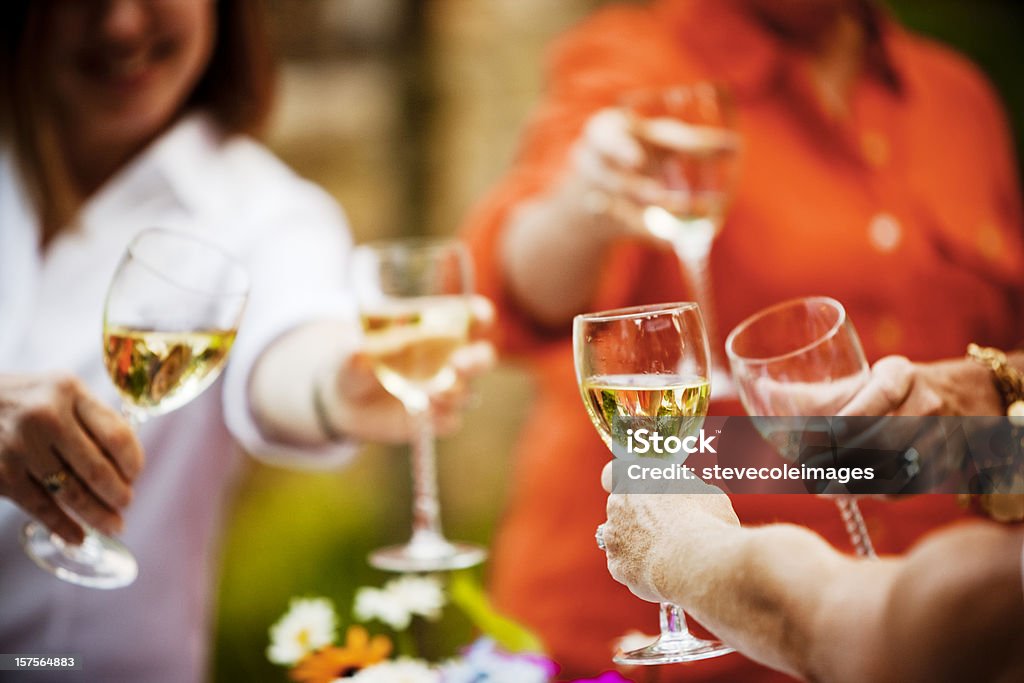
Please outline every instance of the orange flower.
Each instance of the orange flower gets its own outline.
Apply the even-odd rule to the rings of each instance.
[[[292,679],[300,683],[330,683],[336,679],[353,673],[363,668],[383,661],[391,653],[392,645],[387,636],[377,635],[372,638],[362,626],[352,626],[347,630],[345,647],[327,646],[303,658],[289,673]]]

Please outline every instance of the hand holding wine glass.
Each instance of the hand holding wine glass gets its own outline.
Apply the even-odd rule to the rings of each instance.
[[[461,379],[453,360],[469,344],[473,315],[471,263],[465,245],[453,239],[388,241],[357,247],[353,255],[353,276],[364,334],[363,348],[381,385],[404,405],[410,423],[413,476],[413,534],[408,544],[376,550],[370,557],[370,564],[380,569],[403,572],[452,570],[474,566],[487,557],[484,549],[473,545],[447,541],[441,529],[440,505],[437,489],[432,404]]]
[[[368,348],[358,349],[344,357],[334,373],[322,386],[324,408],[332,430],[360,440],[394,444],[408,444],[416,433],[404,405],[380,383],[375,369],[376,363],[372,339]],[[432,395],[430,417],[434,433],[438,436],[447,436],[459,430],[467,404],[472,400],[474,380],[492,369],[496,362],[496,352],[489,338],[494,319],[493,303],[481,296],[473,295],[470,300],[472,322],[468,344],[454,351],[450,360],[456,376],[449,387]]]
[[[694,433],[699,429],[707,412],[710,396],[708,340],[699,308],[694,302],[645,306],[576,316],[573,328],[573,343],[576,372],[582,398],[589,417],[609,450],[613,450],[618,433],[614,428],[615,418],[638,419],[679,418],[678,422]],[[627,665],[649,665],[692,661],[729,653],[731,649],[718,642],[696,638],[688,632],[682,609],[663,602],[660,607],[661,634],[657,642],[639,650],[617,654],[613,661]],[[600,527],[597,536],[598,546],[604,544]]]
[[[249,280],[244,268],[220,248],[188,233],[152,228],[139,233],[128,246],[108,290],[103,323],[103,356],[108,373],[122,399],[122,411],[133,425],[186,404],[213,383],[221,371],[234,340],[248,296]],[[70,545],[37,521],[26,524],[22,539],[25,550],[36,563],[65,581],[96,588],[117,588],[133,582],[139,567],[125,545],[79,521],[86,535],[81,545]],[[65,489],[77,490],[80,474],[88,482],[88,475],[66,461],[67,466],[55,469],[44,483],[53,494],[63,494]],[[77,514],[65,506],[64,510],[73,520]]]
[[[732,101],[724,88],[708,82],[627,92],[621,97],[621,112],[596,121],[590,139],[603,140],[613,163],[603,164],[606,190],[616,196],[609,203],[624,219],[640,225],[652,238],[669,243],[679,259],[683,274],[695,301],[700,305],[711,342],[712,364],[716,372],[725,365],[719,356],[719,343],[709,269],[712,243],[721,229],[737,178],[741,143],[735,125]],[[720,390],[728,384],[722,375]],[[590,168],[602,168],[601,164],[589,163]],[[610,174],[606,169],[619,169]]]

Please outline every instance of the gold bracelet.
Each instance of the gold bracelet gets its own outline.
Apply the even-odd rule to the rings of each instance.
[[[967,357],[987,367],[991,370],[995,386],[1003,401],[1007,416],[1018,426],[1024,426],[1024,373],[1008,364],[1005,352],[989,347],[982,347],[973,343],[968,345]]]
[[[1012,441],[1019,444],[1019,448],[1024,449],[1024,373],[1010,365],[1003,351],[989,347],[982,347],[972,343],[967,347],[967,357],[991,369],[994,384],[1002,399],[1010,425],[1010,436]],[[978,511],[998,522],[1010,523],[1024,521],[1024,494],[1016,493],[987,493],[979,495],[961,494],[957,497],[962,505],[969,506],[974,503]],[[1022,474],[1018,471],[1008,483],[1010,490],[1020,490],[1022,483]]]

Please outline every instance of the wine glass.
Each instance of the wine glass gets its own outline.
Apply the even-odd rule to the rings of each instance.
[[[159,228],[144,230],[131,241],[117,268],[106,297],[103,324],[103,359],[108,373],[120,395],[122,412],[134,427],[149,417],[172,411],[196,397],[216,379],[227,360],[247,299],[250,281],[244,268],[222,249],[191,234]],[[86,531],[82,545],[70,545],[35,521],[26,524],[21,539],[27,554],[40,566],[68,582],[92,588],[112,589],[132,584],[138,573],[137,561],[121,542],[98,532],[65,509]]]
[[[870,370],[855,329],[841,303],[829,297],[806,297],[779,303],[751,316],[737,326],[727,338],[726,348],[741,401],[750,416],[786,417],[798,421],[803,416],[834,416],[868,381]],[[839,495],[836,500],[857,554],[866,557],[876,557],[870,538],[855,498]],[[777,440],[769,438],[785,458],[793,460],[797,455]],[[795,434],[802,429],[797,427],[785,430]]]
[[[725,88],[709,82],[698,82],[693,84],[628,92],[620,100],[629,120],[630,130],[642,148],[644,155],[640,173],[655,182],[645,184],[634,199],[644,206],[642,214],[644,227],[653,235],[670,243],[676,253],[692,295],[702,310],[711,345],[712,367],[720,389],[728,387],[728,378],[720,354],[710,278],[709,266],[712,244],[722,226],[737,176],[740,138],[735,129],[733,106]]]
[[[430,413],[432,396],[453,387],[458,380],[451,356],[470,341],[472,274],[470,258],[464,245],[455,239],[407,239],[359,246],[353,252],[352,270],[364,335],[364,350],[372,359],[375,374],[385,389],[403,403],[412,427],[411,451],[413,480],[413,533],[407,544],[375,550],[369,557],[370,564],[379,569],[400,572],[422,572],[461,569],[479,564],[487,556],[483,547],[448,541],[442,533],[437,483],[433,428]]]
[[[708,410],[710,395],[708,339],[699,307],[695,302],[644,306],[575,316],[573,328],[573,343],[576,374],[587,413],[605,444],[614,453],[619,452],[621,433],[613,428],[615,419],[680,418],[701,418],[681,421],[693,432],[698,431]],[[660,638],[645,648],[615,655],[614,662],[625,665],[650,665],[692,661],[726,654],[734,650],[717,641],[699,639],[689,633],[683,612],[678,606],[663,602],[660,606]]]

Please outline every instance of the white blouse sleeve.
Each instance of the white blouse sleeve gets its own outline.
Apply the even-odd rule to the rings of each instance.
[[[263,437],[250,410],[248,399],[248,382],[250,373],[263,350],[282,334],[307,322],[323,319],[347,319],[356,325],[354,301],[347,282],[347,265],[352,242],[345,218],[337,204],[315,185],[296,179],[278,191],[287,194],[287,201],[276,201],[274,210],[259,220],[259,234],[243,237],[250,245],[244,258],[251,278],[250,297],[226,373],[223,396],[226,425],[240,444],[251,456],[274,465],[312,469],[324,469],[338,466],[349,460],[356,450],[355,442],[330,443],[319,447],[301,447],[271,442]]]

